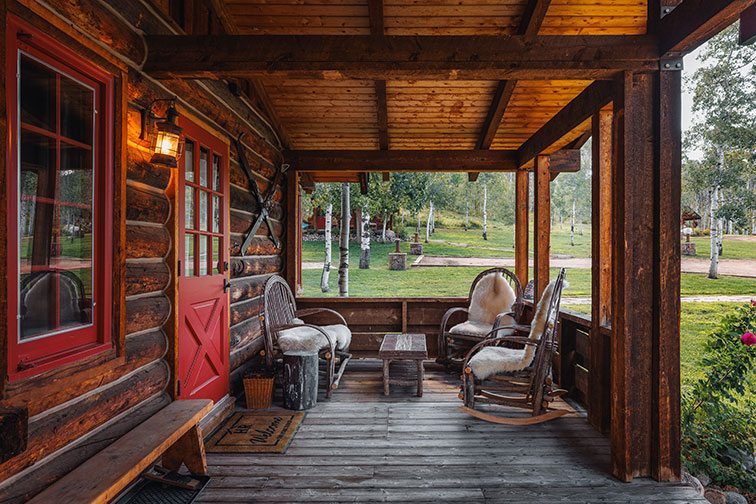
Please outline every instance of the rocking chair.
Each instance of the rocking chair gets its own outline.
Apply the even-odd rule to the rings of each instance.
[[[321,375],[325,377],[326,397],[331,398],[333,390],[337,389],[347,364],[352,356],[348,351],[351,340],[351,333],[344,318],[336,311],[325,308],[296,309],[296,303],[288,284],[279,276],[273,276],[266,281],[263,298],[264,313],[262,317],[266,363],[270,369],[281,364],[283,353],[290,350],[317,350],[325,369],[321,370]],[[321,326],[306,323],[300,318],[323,312],[332,314],[339,320],[340,324]]]
[[[509,332],[499,334],[512,334],[512,327],[518,327],[523,313],[523,292],[517,276],[506,268],[496,267],[481,272],[472,283],[468,299],[468,307],[457,307],[449,309],[442,318],[438,340],[438,354],[437,362],[445,366],[447,370],[454,369],[459,370],[463,362],[464,356],[473,346],[483,340],[492,330],[501,326],[510,326]],[[467,313],[467,320],[448,328],[451,317],[458,313]]]
[[[532,324],[527,330],[520,326],[509,328],[504,326],[493,329],[484,340],[473,347],[465,356],[460,397],[464,402],[461,410],[478,418],[497,423],[512,425],[524,425],[540,423],[565,415],[569,411],[549,409],[549,403],[567,392],[554,387],[551,376],[552,360],[557,344],[555,337],[555,328],[558,321],[562,288],[568,285],[564,280],[565,270],[561,269],[558,277],[550,282],[537,305]],[[476,402],[498,404],[531,410],[531,416],[515,418],[494,415],[474,409]],[[499,333],[512,328],[515,336],[495,336]]]

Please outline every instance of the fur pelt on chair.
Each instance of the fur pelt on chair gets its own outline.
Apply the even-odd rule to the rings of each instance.
[[[504,312],[509,312],[516,299],[515,292],[500,273],[490,273],[482,278],[476,285],[471,298],[468,310],[468,320],[451,328],[449,332],[454,333],[464,333],[485,335],[491,330],[497,315]],[[509,325],[515,322],[512,317],[502,317],[501,325]]]
[[[524,349],[516,349],[504,347],[487,346],[483,348],[470,359],[468,364],[476,378],[485,379],[498,373],[518,371],[526,368],[531,364],[537,347],[533,345],[526,345]],[[551,300],[556,279],[549,283],[537,305],[535,314],[530,328],[529,339],[539,340],[544,330],[548,313],[548,308]],[[563,289],[568,288],[569,284],[565,279],[563,283]]]
[[[284,353],[291,350],[319,350],[329,348],[329,343],[325,336],[315,329],[307,326],[284,329],[278,333],[278,345]],[[337,349],[342,350],[348,348],[351,342],[351,332],[348,327],[342,324],[320,326],[331,338],[335,344]],[[305,324],[301,319],[295,318],[293,324]]]

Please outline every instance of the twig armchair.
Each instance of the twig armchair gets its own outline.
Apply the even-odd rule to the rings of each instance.
[[[295,299],[287,283],[279,276],[273,276],[266,281],[263,297],[263,313],[262,320],[264,339],[266,364],[272,369],[281,362],[283,352],[290,350],[317,350],[323,364],[321,374],[325,379],[326,397],[331,398],[333,390],[337,389],[347,364],[352,356],[348,351],[351,340],[351,333],[344,318],[336,311],[325,308],[314,308],[297,310]],[[306,323],[301,319],[317,313],[330,313],[339,323],[332,325],[320,326]]]
[[[566,410],[549,409],[549,403],[567,392],[554,387],[551,376],[552,359],[557,347],[556,333],[562,289],[566,285],[564,280],[565,270],[561,269],[558,277],[550,282],[537,305],[531,326],[515,326],[513,335],[501,336],[497,334],[508,329],[504,326],[493,329],[484,340],[474,346],[467,354],[464,361],[460,398],[464,401],[463,411],[482,419],[498,423],[517,425],[539,423],[567,414]],[[528,409],[532,416],[515,418],[495,415],[475,410],[476,402],[489,403]]]
[[[439,334],[437,362],[446,366],[447,370],[452,368],[459,369],[466,353],[476,344],[482,340],[495,328],[501,326],[517,326],[521,321],[523,310],[523,292],[519,281],[514,273],[505,268],[498,267],[485,270],[473,280],[468,298],[468,307],[458,307],[449,309],[442,318]],[[452,326],[450,321],[456,314],[466,314],[468,318],[463,322]],[[496,335],[512,334],[511,327],[507,332]]]

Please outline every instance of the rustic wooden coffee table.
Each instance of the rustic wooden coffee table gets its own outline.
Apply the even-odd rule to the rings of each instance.
[[[428,358],[425,334],[393,334],[385,335],[379,351],[379,356],[383,361],[383,375],[384,395],[389,396],[389,384],[404,385],[413,385],[416,380],[410,380],[408,376],[392,379],[389,375],[391,361],[412,360],[416,361],[417,367],[417,396],[422,398],[424,373],[423,361]]]

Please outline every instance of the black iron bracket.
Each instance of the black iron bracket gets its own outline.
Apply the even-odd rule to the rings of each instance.
[[[662,58],[660,61],[660,71],[679,71],[683,70],[683,60],[681,56],[676,58]]]
[[[664,18],[664,17],[672,12],[676,7],[677,6],[661,6],[660,10],[661,10],[660,18]]]

